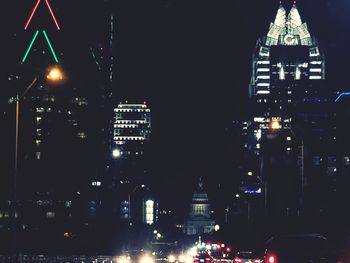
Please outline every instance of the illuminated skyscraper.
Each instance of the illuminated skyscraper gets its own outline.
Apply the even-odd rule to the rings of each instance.
[[[321,80],[325,79],[324,57],[316,39],[311,35],[306,23],[303,23],[296,5],[294,4],[289,12],[281,5],[280,5],[274,22],[271,23],[268,33],[257,41],[256,48],[253,57],[253,69],[249,92],[253,104],[254,112],[253,125],[255,133],[258,137],[261,133],[260,129],[267,129],[272,118],[276,118],[281,122],[282,126],[286,126],[290,127],[291,119],[295,106],[296,101],[303,97],[304,95],[311,86],[321,86]]]
[[[269,207],[281,213],[285,212],[287,208],[292,210],[303,202],[305,189],[319,186],[330,178],[336,176],[336,149],[337,135],[334,102],[334,92],[327,84],[325,80],[325,65],[324,56],[316,38],[311,35],[307,25],[302,20],[295,2],[289,11],[280,3],[275,20],[271,23],[267,34],[258,39],[253,56],[252,76],[249,88],[249,93],[251,104],[250,120],[248,126],[248,141],[246,145],[251,161],[248,171],[258,176],[257,180],[268,185],[270,190],[265,195]],[[323,160],[322,165],[315,160]]]
[[[119,181],[125,181],[125,183],[144,183],[147,170],[147,155],[150,153],[146,151],[149,145],[151,130],[151,109],[144,103],[137,104],[127,103],[119,103],[117,107],[114,109],[113,140],[111,148],[111,153],[116,152],[121,156],[114,156],[120,159],[118,169],[120,173]]]

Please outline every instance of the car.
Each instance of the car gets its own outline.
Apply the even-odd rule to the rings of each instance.
[[[196,263],[210,263],[214,260],[213,259],[209,254],[205,252],[200,252],[202,253],[198,253],[194,258],[193,262]]]
[[[262,257],[263,259],[263,255],[256,253],[255,253],[251,251],[241,251],[237,252],[234,259],[234,263],[261,263],[263,262]]]
[[[324,236],[317,234],[295,234],[293,235],[281,235],[272,237],[266,242],[265,247],[264,263],[337,263],[336,257],[328,241]]]

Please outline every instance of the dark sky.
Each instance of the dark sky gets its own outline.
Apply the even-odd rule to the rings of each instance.
[[[115,94],[128,94],[130,98],[134,97],[147,99],[151,104],[153,115],[153,133],[152,142],[155,147],[157,168],[155,172],[167,184],[179,185],[178,181],[189,179],[192,188],[196,178],[203,175],[210,184],[221,178],[234,177],[232,170],[234,156],[229,156],[234,146],[229,140],[228,130],[234,118],[240,118],[246,109],[246,98],[251,69],[251,57],[257,38],[267,32],[270,22],[274,20],[279,1],[273,0],[119,0],[110,1],[111,7],[106,8],[108,1],[98,0],[50,0],[51,4],[61,25],[62,30],[57,33],[42,0],[41,15],[34,19],[32,27],[26,32],[22,31],[25,21],[36,1],[24,1],[12,0],[3,3],[0,23],[3,58],[0,62],[2,70],[19,61],[36,26],[47,30],[57,50],[64,53],[64,64],[67,70],[72,84],[93,93],[95,86],[90,80],[92,63],[89,59],[88,52],[89,47],[100,42],[105,44],[108,39],[107,32],[108,19],[106,15],[109,10],[114,10],[117,18],[117,41],[114,52],[117,58],[115,89]],[[350,53],[348,47],[350,35],[350,4],[348,0],[299,0],[298,4],[302,19],[308,23],[311,33],[317,37],[325,51],[328,77],[333,89],[346,89],[350,80]],[[2,80],[7,76],[1,75]]]

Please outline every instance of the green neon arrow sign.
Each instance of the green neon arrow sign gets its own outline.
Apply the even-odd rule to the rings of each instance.
[[[29,54],[32,49],[33,46],[39,34],[39,30],[37,30],[34,35],[23,57],[21,62],[22,64],[26,61]],[[58,59],[53,47],[45,30],[42,30],[42,32],[49,47],[53,57],[56,63],[58,63]]]

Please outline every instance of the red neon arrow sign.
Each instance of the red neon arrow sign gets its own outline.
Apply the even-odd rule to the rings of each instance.
[[[25,25],[24,31],[25,29],[26,31],[33,17],[36,12],[39,5],[41,1],[42,0],[37,0],[37,1],[27,22]],[[50,5],[48,0],[45,0],[46,5],[56,26],[57,30],[60,30],[60,26],[59,25],[52,9]]]

